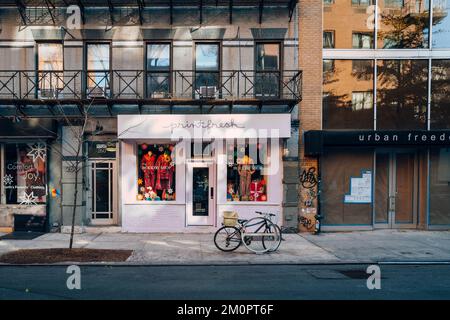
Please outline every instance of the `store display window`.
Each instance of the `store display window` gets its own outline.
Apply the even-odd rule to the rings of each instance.
[[[138,145],[137,150],[138,172],[137,191],[137,200],[142,201],[173,201],[176,199],[175,190],[176,181],[175,176],[176,169],[175,162],[175,144],[151,144],[143,143]]]
[[[47,154],[46,143],[37,143],[5,144],[5,173],[3,179],[3,185],[5,192],[7,204],[36,205],[46,203],[47,190],[46,183],[46,166]]]
[[[262,141],[254,139],[236,140],[227,142],[227,201],[267,201],[267,176],[266,172],[267,166],[268,148],[267,141]]]

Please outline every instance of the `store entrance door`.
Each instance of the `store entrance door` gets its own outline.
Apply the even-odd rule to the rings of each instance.
[[[192,162],[187,164],[186,185],[186,203],[187,225],[190,226],[210,226],[214,225],[216,208],[215,204],[216,194],[215,168],[213,162]]]
[[[116,166],[114,160],[100,160],[96,161],[89,161],[89,167],[90,173],[89,177],[90,183],[89,182],[88,202],[90,207],[91,221],[92,225],[109,225],[115,223],[117,214],[117,200],[116,193],[117,195],[116,187],[117,183],[116,178]]]
[[[417,224],[418,198],[418,157],[416,151],[408,150],[403,151],[399,150],[394,151],[384,150],[376,151],[375,190],[375,203],[374,208],[376,228],[416,228]]]

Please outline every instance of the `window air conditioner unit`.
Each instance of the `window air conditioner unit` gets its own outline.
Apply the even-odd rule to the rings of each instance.
[[[196,90],[195,97],[197,99],[205,99],[205,98],[209,99],[213,99],[217,98],[217,87],[215,86],[201,86],[200,85],[199,90]]]
[[[39,98],[46,99],[56,98],[57,96],[57,90],[55,89],[40,89],[39,92]]]
[[[151,95],[152,98],[155,99],[161,99],[168,98],[168,93],[166,92],[153,92]]]
[[[88,94],[89,98],[106,98],[108,90],[106,88],[96,87],[94,88],[88,88]]]

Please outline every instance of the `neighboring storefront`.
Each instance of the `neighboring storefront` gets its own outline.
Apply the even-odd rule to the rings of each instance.
[[[271,212],[277,214],[277,221],[283,221],[282,212],[283,186],[282,140],[291,136],[291,114],[231,114],[227,115],[118,115],[118,136],[120,143],[120,189],[122,230],[128,232],[208,232],[214,230],[220,223],[224,211],[237,211],[242,218],[254,216],[256,211]]]
[[[450,225],[450,130],[428,131],[406,131],[310,131],[305,134],[305,153],[312,156],[319,156],[320,184],[320,208],[323,219],[323,230],[336,230],[393,228],[449,229]]]
[[[24,120],[16,123],[3,120],[0,124],[0,144],[1,178],[2,176],[0,207],[0,228],[4,231],[27,229],[37,231],[45,231],[47,226],[49,194],[48,150],[51,146],[56,134],[54,121],[48,120],[38,121],[28,121]]]

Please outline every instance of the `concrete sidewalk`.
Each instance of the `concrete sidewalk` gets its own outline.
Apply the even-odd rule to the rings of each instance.
[[[421,231],[377,230],[377,231],[330,233],[323,233],[319,235],[301,234],[287,234],[278,251],[273,253],[258,255],[250,252],[243,246],[231,253],[220,252],[213,243],[213,234],[139,234],[117,233],[79,234],[75,235],[75,246],[80,247],[104,249],[130,249],[134,251],[132,255],[128,260],[127,264],[233,264],[237,263],[248,264],[292,264],[349,263],[404,262],[431,262],[450,261],[450,231]],[[33,240],[0,240],[0,254],[19,249],[44,248],[59,248],[68,246],[69,238],[67,234],[54,233],[41,236]]]

